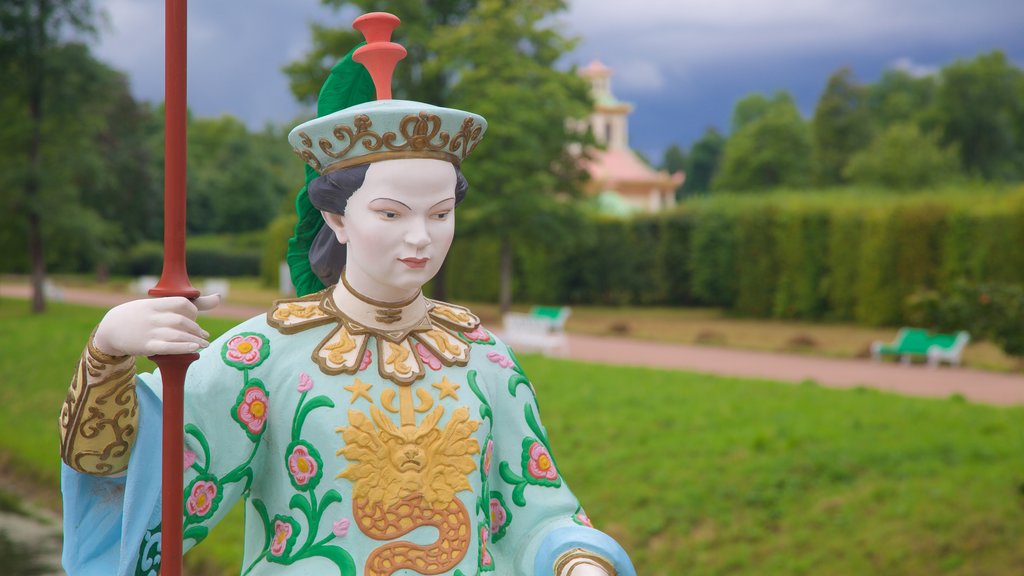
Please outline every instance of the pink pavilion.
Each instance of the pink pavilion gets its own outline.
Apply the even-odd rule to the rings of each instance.
[[[612,69],[595,60],[579,71],[580,75],[589,80],[595,105],[594,110],[587,122],[597,141],[604,148],[589,150],[590,159],[586,166],[590,176],[586,191],[590,195],[597,198],[601,206],[619,214],[640,212],[653,213],[675,206],[675,190],[683,183],[685,176],[682,172],[670,173],[652,168],[642,160],[630,149],[628,139],[628,116],[634,108],[631,104],[617,100],[611,92]]]

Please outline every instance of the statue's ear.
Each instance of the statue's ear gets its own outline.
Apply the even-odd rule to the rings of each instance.
[[[347,232],[344,223],[344,216],[342,215],[322,210],[321,213],[326,225],[331,228],[340,244],[347,244]]]

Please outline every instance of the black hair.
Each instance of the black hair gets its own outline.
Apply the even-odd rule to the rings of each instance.
[[[307,194],[313,206],[319,210],[343,215],[349,198],[363,185],[370,164],[359,164],[330,172],[313,179],[307,187]],[[310,247],[309,258],[312,270],[326,287],[338,282],[346,261],[346,247],[338,242],[333,230],[325,224],[317,234]],[[456,174],[455,195],[456,206],[464,199],[469,187],[468,183],[458,166],[453,166]]]

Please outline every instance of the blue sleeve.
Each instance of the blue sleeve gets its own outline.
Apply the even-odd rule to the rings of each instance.
[[[183,512],[183,549],[185,553],[203,540],[248,489],[265,453],[261,449],[269,392],[253,371],[269,355],[270,343],[264,335],[234,331],[212,343],[188,370],[184,397]],[[135,388],[139,403],[139,430],[124,478],[95,477],[65,468],[62,473],[65,531],[63,565],[69,576],[137,576],[159,576],[162,473],[162,383],[158,372],[137,376]],[[237,340],[250,343],[240,361],[232,360],[228,344]]]
[[[162,402],[152,390],[138,379],[136,388],[139,404],[139,429],[125,476],[113,478],[92,476],[75,471],[62,463],[64,541],[62,562],[68,576],[127,576],[135,574],[136,561],[150,525],[160,522]]]

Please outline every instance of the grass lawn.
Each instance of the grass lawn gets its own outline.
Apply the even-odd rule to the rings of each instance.
[[[717,309],[574,306],[566,327],[569,332],[603,336],[617,336],[656,341],[767,351],[779,351],[820,356],[848,358],[869,357],[871,341],[892,341],[897,328],[872,328],[852,324],[818,323],[732,317]],[[963,361],[965,366],[1000,371],[1024,371],[1024,363],[1007,356],[994,344],[975,341],[964,350]],[[227,303],[263,307],[281,296],[275,290],[264,287],[257,278],[231,278],[229,292],[226,299]],[[116,277],[98,285],[92,277],[81,275],[60,275],[53,278],[58,285],[114,292],[130,292],[132,278]],[[460,302],[471,308],[487,326],[496,327],[501,325],[500,307],[492,303]],[[0,277],[1,282],[27,284],[27,278],[16,276]],[[204,278],[192,278],[193,284],[202,290]],[[529,305],[515,305],[517,311],[527,311]]]
[[[600,366],[525,356],[522,363],[534,381],[560,468],[598,527],[615,536],[629,551],[644,576],[734,574],[769,575],[1003,575],[1024,573],[1024,407],[998,408],[950,400],[907,398],[862,389],[847,391],[664,371]],[[0,300],[0,415],[6,426],[0,445],[8,469],[55,492],[58,468],[56,419],[76,358],[102,310],[56,303],[43,317],[29,317],[24,301]],[[238,527],[221,526],[189,559],[237,575]],[[205,319],[202,324],[214,335],[230,327],[231,322]]]

